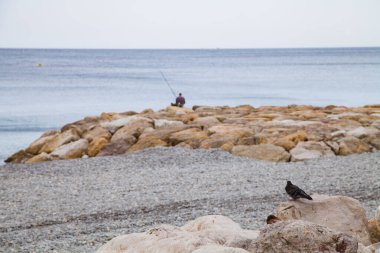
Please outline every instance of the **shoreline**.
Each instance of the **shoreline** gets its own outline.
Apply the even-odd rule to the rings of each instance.
[[[319,159],[293,163],[274,163],[254,160],[235,156],[219,150],[195,150],[180,148],[152,148],[126,155],[28,164],[9,164],[0,166],[0,175],[2,179],[1,197],[4,207],[1,211],[1,250],[14,250],[21,252],[59,250],[59,252],[93,252],[104,243],[117,235],[143,231],[155,224],[165,223],[181,225],[187,221],[207,214],[221,214],[227,216],[247,229],[257,229],[265,223],[266,216],[273,212],[280,202],[288,200],[284,188],[287,178],[311,193],[348,196],[358,199],[365,207],[369,220],[379,204],[380,194],[380,153],[376,152],[344,157],[324,157]]]

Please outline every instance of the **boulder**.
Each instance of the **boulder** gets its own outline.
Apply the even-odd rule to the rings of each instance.
[[[141,135],[146,128],[149,128],[153,126],[153,121],[144,119],[136,120],[130,122],[117,130],[113,135],[111,139],[111,143],[119,140],[126,139],[130,138],[131,136],[137,138]],[[136,116],[131,116],[134,117]]]
[[[184,142],[190,145],[194,148],[198,148],[201,142],[207,138],[208,136],[206,132],[201,130],[198,128],[191,128],[182,131],[171,134],[169,138],[169,143],[173,146],[174,146],[182,142]]]
[[[287,151],[289,151],[294,148],[296,144],[294,142],[287,140],[283,138],[275,140],[272,144],[277,145],[275,146],[279,146],[283,148]]]
[[[24,150],[20,150],[9,157],[3,162],[8,163],[24,163],[28,160],[33,157],[33,155],[29,153],[28,153]]]
[[[369,142],[372,146],[378,150],[380,150],[380,135],[379,137],[375,137],[369,140]]]
[[[109,143],[104,145],[101,149],[97,155],[98,156],[108,156],[124,154],[130,147],[135,144],[137,140],[136,139],[134,136],[129,136],[128,138],[120,139]]]
[[[380,206],[377,207],[379,208],[377,208],[375,213],[375,217],[374,217],[378,228],[380,231]]]
[[[118,119],[101,123],[101,126],[107,129],[109,132],[114,133],[120,128],[127,125],[131,124],[138,121],[144,121],[153,124],[153,120],[152,120],[148,118],[136,115],[131,116],[125,117]]]
[[[39,152],[41,152],[50,153],[55,150],[59,147],[65,144],[76,141],[80,139],[79,135],[75,129],[71,128],[70,129],[56,135],[45,143],[42,147]]]
[[[347,155],[359,153],[370,152],[370,147],[368,144],[353,136],[348,136],[338,140],[339,146],[339,155]]]
[[[32,163],[48,161],[52,160],[52,159],[51,155],[48,154],[44,152],[39,154],[35,156],[34,156],[26,161],[25,163],[28,164]]]
[[[255,131],[247,127],[242,126],[230,125],[226,125],[222,124],[224,125],[217,125],[213,126],[208,129],[208,132],[210,135],[215,134],[229,134],[233,133],[241,135],[241,136],[246,135],[253,135]]]
[[[332,149],[323,142],[319,142],[309,141],[307,142],[299,142],[296,147],[291,150],[290,151],[291,157],[291,161],[301,161],[318,158],[322,156],[335,156],[335,153],[331,150]]]
[[[260,231],[260,234],[256,241],[248,246],[247,251],[257,253],[277,252],[282,253],[305,252],[326,252],[349,253],[357,253],[358,243],[356,239],[348,235],[311,222],[310,222],[300,220],[279,222],[269,225]]]
[[[343,196],[312,195],[313,201],[307,201],[302,200],[290,201],[281,203],[277,210],[277,217],[283,220],[297,219],[316,223],[338,231],[352,235],[365,245],[369,245],[370,243],[365,210],[361,205],[359,201],[349,197]]]
[[[91,141],[88,148],[88,152],[87,153],[89,157],[93,157],[97,155],[103,148],[103,147],[109,143],[108,139],[101,137],[102,138],[97,138]]]
[[[107,140],[109,140],[111,137],[112,136],[110,132],[105,128],[100,126],[97,126],[93,128],[85,132],[84,131],[83,138],[84,138],[91,142],[96,139],[103,138]]]
[[[39,154],[41,149],[43,146],[57,135],[60,133],[56,131],[55,131],[51,134],[45,135],[45,134],[30,144],[28,148],[25,151],[30,154],[35,155]]]
[[[244,248],[255,240],[258,236],[258,232],[241,229],[239,225],[235,223],[226,217],[215,215],[199,218],[186,224],[182,227],[177,227],[169,225],[161,225],[154,227],[143,233],[137,233],[119,236],[113,239],[98,249],[97,253],[148,253],[152,252],[161,253],[220,253],[249,253]]]
[[[193,124],[196,124],[202,126],[206,128],[208,128],[215,125],[220,124],[220,122],[216,117],[212,116],[207,116],[209,117],[202,117],[198,118],[193,121]]]
[[[164,141],[154,136],[149,136],[147,137],[141,138],[132,146],[128,149],[128,152],[132,152],[140,150],[147,149],[145,148],[158,147],[160,146],[165,147],[169,145]]]
[[[169,137],[174,133],[178,132],[191,128],[191,127],[187,125],[183,125],[179,126],[173,126],[165,128],[162,128],[154,130],[153,128],[146,128],[140,136],[139,138],[154,137],[155,137],[162,140],[166,142],[169,142]]]
[[[368,228],[370,236],[370,239],[371,243],[376,243],[380,242],[380,230],[378,226],[375,218],[373,218],[368,221]]]
[[[79,158],[86,154],[87,149],[89,144],[87,139],[79,139],[81,140],[74,141],[61,146],[55,150],[51,153],[51,157],[54,159],[58,158],[59,159],[70,159]]]
[[[177,121],[162,119],[158,119],[154,120],[154,126],[157,130],[158,129],[165,127],[180,126],[184,125],[185,124],[181,121]]]
[[[238,156],[242,156],[256,159],[277,162],[284,162],[289,161],[290,156],[288,152],[283,148],[272,144],[262,144],[258,145],[253,145],[249,146],[243,145],[238,145],[232,148],[232,149],[231,153]]]
[[[380,130],[376,129],[378,128],[368,127],[359,127],[347,132],[347,135],[350,135],[360,139],[363,138],[371,136],[374,136],[380,133]]]
[[[218,148],[225,144],[226,143],[233,143],[233,144],[237,142],[241,136],[240,133],[234,132],[230,132],[232,133],[224,134],[219,134],[217,133],[212,135],[208,138],[201,142],[200,148],[206,148],[204,149],[213,148]]]
[[[312,121],[294,120],[290,119],[276,120],[276,119],[272,121],[272,125],[279,126],[297,127],[305,127],[313,125],[321,125],[324,124],[318,121]]]
[[[194,111],[191,109],[185,107],[169,106],[164,110],[167,112],[171,114],[177,115],[181,115],[189,113],[193,113]]]

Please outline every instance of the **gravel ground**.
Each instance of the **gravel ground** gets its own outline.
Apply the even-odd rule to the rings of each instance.
[[[182,225],[187,221],[207,214],[221,214],[229,217],[248,229],[257,229],[264,225],[267,215],[273,212],[280,202],[288,200],[283,187],[288,179],[310,193],[351,196],[361,201],[367,211],[369,217],[373,216],[376,208],[380,203],[380,153],[363,154],[344,157],[333,157],[299,163],[283,163],[279,164],[263,162],[233,156],[225,152],[214,150],[193,150],[174,148],[154,148],[124,156],[58,161],[29,165],[21,165],[11,164],[0,167],[0,252],[93,252],[109,239],[121,234],[143,231],[156,224],[163,223]]]

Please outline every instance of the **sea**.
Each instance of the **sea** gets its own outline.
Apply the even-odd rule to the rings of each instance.
[[[48,49],[0,49],[0,161],[17,151],[27,146],[47,130],[58,129],[68,123],[90,116],[99,115],[103,112],[141,111],[147,108],[158,110],[164,108],[174,101],[175,95],[181,92],[186,99],[186,107],[190,108],[194,105],[224,105],[233,106],[247,104],[257,107],[267,105],[285,106],[291,104],[301,104],[321,106],[329,105],[360,106],[368,104],[380,104],[380,48],[314,48],[312,49],[260,49],[142,50]]]

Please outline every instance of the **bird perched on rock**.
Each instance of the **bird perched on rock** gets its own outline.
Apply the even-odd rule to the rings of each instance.
[[[296,200],[300,198],[305,198],[311,200],[313,199],[301,189],[297,186],[292,184],[291,181],[287,181],[287,185],[286,185],[285,189],[287,193],[292,199]]]

